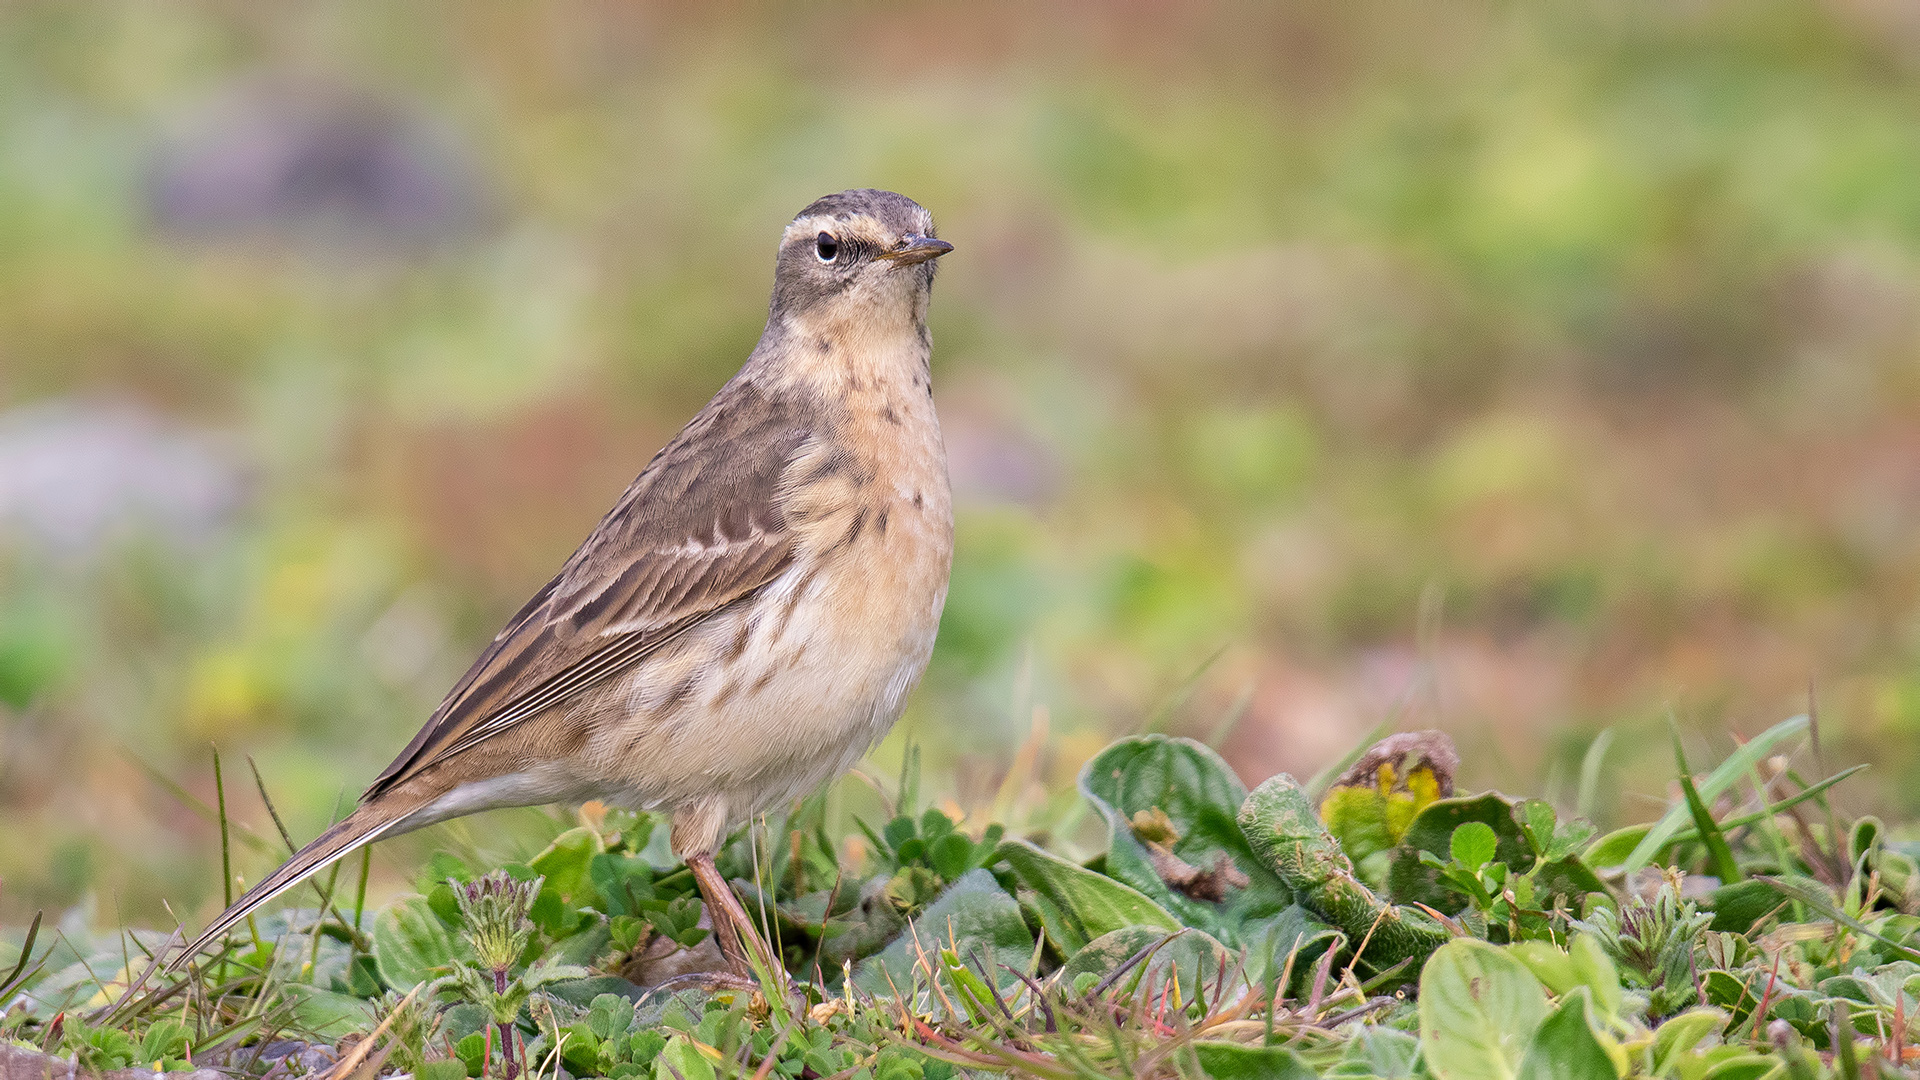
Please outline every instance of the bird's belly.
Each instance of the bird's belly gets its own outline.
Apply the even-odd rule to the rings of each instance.
[[[827,556],[804,557],[757,595],[705,621],[666,653],[657,654],[598,696],[583,765],[604,779],[609,796],[625,802],[666,810],[725,801],[725,816],[735,821],[793,799],[848,767],[892,726],[928,662],[946,592],[951,534],[908,527]]]

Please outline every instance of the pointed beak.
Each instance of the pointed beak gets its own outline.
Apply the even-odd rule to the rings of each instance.
[[[953,244],[934,238],[915,235],[906,236],[899,247],[873,256],[877,259],[893,262],[899,265],[914,265],[936,258],[953,250]]]

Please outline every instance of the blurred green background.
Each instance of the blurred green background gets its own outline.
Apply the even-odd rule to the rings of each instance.
[[[888,772],[908,735],[927,746],[927,786],[967,810],[1046,820],[1100,744],[1145,725],[1217,739],[1246,778],[1319,769],[1383,719],[1455,734],[1467,784],[1572,798],[1582,752],[1601,728],[1619,728],[1592,810],[1609,822],[1648,817],[1665,793],[1669,712],[1703,755],[1818,700],[1827,763],[1874,762],[1845,795],[1857,810],[1920,811],[1920,41],[1914,8],[1887,0],[1540,3],[726,5],[551,2],[150,3],[61,0],[0,7],[0,920],[94,896],[99,919],[202,920],[219,895],[210,745],[222,749],[231,811],[255,836],[273,836],[243,759],[252,754],[295,835],[312,836],[402,745],[484,641],[563,559],[649,456],[740,363],[760,331],[778,230],[811,197],[853,185],[896,188],[929,206],[954,244],[935,295],[936,381],[960,510],[953,589],[932,671],[874,769]],[[375,861],[391,888],[425,845],[550,827],[533,811],[384,846]],[[255,880],[273,861],[270,847],[239,848],[235,871]],[[1003,781],[1025,739],[1034,768]]]

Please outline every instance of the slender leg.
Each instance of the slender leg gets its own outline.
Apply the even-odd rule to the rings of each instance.
[[[754,974],[745,950],[751,950],[772,974],[784,976],[784,967],[765,940],[756,930],[731,888],[719,874],[711,853],[687,856],[686,861],[707,904],[713,927],[723,953],[737,973],[750,979]]]

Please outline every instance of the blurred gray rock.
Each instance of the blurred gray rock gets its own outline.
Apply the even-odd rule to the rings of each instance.
[[[132,404],[81,399],[57,399],[33,403],[0,413],[0,530],[64,555],[84,557],[113,536],[145,531],[179,543],[199,543],[221,530],[244,499],[242,472],[209,436],[172,423]]]
[[[170,234],[203,238],[237,238],[263,235],[338,245],[383,247],[442,239],[470,228],[480,216],[480,184],[471,160],[447,127],[415,108],[368,94],[276,79],[250,79],[184,115],[157,155],[148,181],[153,219]]]

